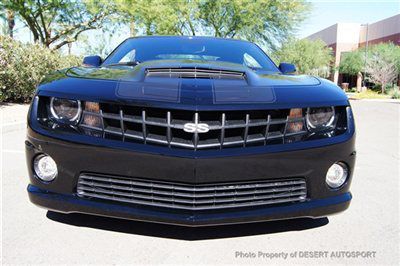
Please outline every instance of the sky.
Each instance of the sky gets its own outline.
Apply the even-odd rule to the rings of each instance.
[[[358,23],[372,23],[395,15],[400,14],[400,0],[368,1],[362,1],[352,0],[348,1],[342,0],[334,1],[324,0],[319,0],[315,1],[311,0],[312,8],[308,17],[298,28],[296,35],[299,38],[304,38],[316,32],[339,22]],[[109,46],[111,46],[111,50],[126,38],[128,37],[129,33],[128,27],[123,27],[109,39]],[[17,39],[24,41],[29,41],[31,38],[28,30],[19,22],[16,26],[17,31],[16,35]],[[101,31],[92,30],[87,33],[88,42],[96,46],[96,43],[98,34],[102,34]],[[85,51],[76,44],[72,45],[72,53],[77,54],[84,55]],[[67,51],[65,48],[63,52]]]
[[[400,0],[384,1],[342,1],[320,1],[310,1],[312,5],[312,10],[308,19],[305,20],[299,28],[297,35],[300,39],[306,37],[318,31],[340,22],[349,23],[372,23],[395,15],[400,13]]]

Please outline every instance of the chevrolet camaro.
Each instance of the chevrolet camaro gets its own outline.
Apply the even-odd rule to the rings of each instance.
[[[36,90],[29,112],[26,145],[26,158],[30,180],[27,191],[31,202],[46,209],[63,213],[82,213],[135,220],[191,226],[198,226],[253,222],[302,217],[319,218],[340,212],[348,208],[352,197],[349,190],[355,163],[355,128],[352,110],[346,95],[336,84],[318,77],[296,74],[295,65],[282,62],[278,67],[256,44],[239,40],[204,37],[153,36],[126,39],[104,60],[98,56],[84,57],[83,66],[56,71],[46,76]]]

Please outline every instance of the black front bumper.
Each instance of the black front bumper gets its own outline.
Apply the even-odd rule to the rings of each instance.
[[[160,209],[162,208],[146,208],[138,206],[129,206],[125,205],[94,201],[80,198],[76,196],[54,193],[40,189],[32,185],[28,185],[28,191],[31,202],[46,209],[64,213],[82,213],[141,221],[163,223],[188,226],[200,226],[256,222],[304,217],[315,218],[323,217],[343,211],[348,208],[352,195],[348,192],[337,196],[284,206],[276,207],[262,207],[241,209],[222,210],[211,212],[176,212]]]
[[[230,156],[181,157],[147,152],[139,152],[132,149],[123,149],[116,147],[83,144],[61,140],[41,134],[28,127],[28,134],[26,144],[26,155],[30,179],[28,190],[30,200],[35,204],[50,210],[67,213],[83,213],[145,221],[193,226],[251,222],[304,217],[318,218],[345,210],[349,205],[351,198],[349,190],[355,159],[354,143],[356,138],[352,133],[345,141],[321,147],[279,152],[271,152]],[[307,198],[305,202],[271,206],[245,207],[219,210],[197,211],[186,211],[164,208],[93,200],[81,198],[76,195],[76,189],[79,176],[83,172],[87,172],[129,177],[137,177],[170,182],[177,182],[191,184],[203,184],[225,182],[238,182],[255,181],[293,177],[305,177],[307,184]],[[32,162],[35,156],[41,153],[48,154],[58,163],[58,177],[52,182],[46,184],[38,180],[32,170]],[[325,182],[326,170],[337,161],[344,161],[350,167],[350,176],[344,186],[337,190],[329,189]]]

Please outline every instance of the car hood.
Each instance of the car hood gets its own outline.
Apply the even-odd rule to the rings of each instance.
[[[174,108],[197,109],[240,109],[269,108],[296,107],[331,105],[347,105],[347,97],[336,85],[328,81],[311,76],[301,75],[284,75],[279,72],[255,71],[241,65],[222,62],[209,62],[190,60],[161,60],[145,62],[133,67],[127,66],[101,67],[97,68],[85,67],[76,67],[56,72],[46,77],[39,88],[38,94],[73,98],[85,100],[113,102],[125,102],[130,104],[160,106],[169,106]],[[164,76],[148,76],[148,69],[183,69],[195,69],[239,72],[244,74],[244,79],[210,78],[184,78]]]
[[[85,67],[76,67],[69,69],[66,73],[67,76],[76,78],[97,79],[116,80],[137,82],[146,80],[146,70],[151,69],[176,69],[183,68],[206,69],[214,70],[233,71],[245,73],[247,78],[247,82],[250,85],[261,86],[275,86],[298,85],[317,85],[321,82],[316,78],[311,76],[301,75],[283,75],[279,72],[267,71],[255,71],[242,65],[233,63],[212,61],[186,60],[158,60],[154,61],[147,61],[138,65],[133,67],[125,66],[120,66],[93,68]]]

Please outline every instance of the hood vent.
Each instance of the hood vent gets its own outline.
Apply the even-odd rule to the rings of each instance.
[[[182,78],[192,78],[215,79],[237,79],[241,80],[245,78],[245,73],[237,71],[218,70],[214,69],[194,68],[152,68],[146,70],[146,77],[159,77]]]

